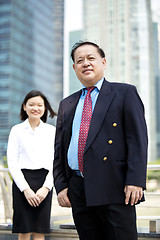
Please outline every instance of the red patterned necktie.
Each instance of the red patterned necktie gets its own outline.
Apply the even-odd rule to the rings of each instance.
[[[80,172],[84,173],[83,172],[83,156],[85,147],[88,134],[90,123],[92,115],[92,105],[91,94],[92,90],[96,87],[91,87],[87,88],[87,92],[88,91],[85,98],[83,108],[81,121],[79,134],[78,145],[78,164]]]

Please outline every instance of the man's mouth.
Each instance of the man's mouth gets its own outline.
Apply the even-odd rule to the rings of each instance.
[[[92,69],[86,69],[82,72],[85,73],[93,72],[92,71]]]

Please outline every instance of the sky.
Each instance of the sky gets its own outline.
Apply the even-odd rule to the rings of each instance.
[[[151,0],[151,6],[153,13],[153,20],[156,21],[160,21],[160,0]]]
[[[66,27],[68,31],[72,31],[77,30],[82,28],[82,0],[65,0],[66,8],[65,7],[66,11],[65,12],[66,16],[65,18],[67,22],[66,23]]]
[[[158,0],[151,0],[151,6],[153,10],[160,10],[160,1]]]

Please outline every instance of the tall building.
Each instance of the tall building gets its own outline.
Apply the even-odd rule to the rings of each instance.
[[[83,3],[83,22],[84,26],[83,39],[91,40],[99,44],[104,50],[106,54],[107,63],[108,63],[105,75],[108,80],[128,83],[133,84],[136,86],[145,106],[145,113],[148,127],[149,139],[149,160],[155,160],[157,156],[156,141],[156,128],[155,105],[155,85],[153,73],[154,60],[153,53],[153,45],[152,38],[153,32],[151,16],[150,0],[100,0],[85,0]]]
[[[159,49],[158,32],[158,23],[154,22],[153,25],[153,37],[154,55],[155,60],[154,69],[154,76],[156,88],[155,92],[156,94],[156,124],[157,142],[157,154],[159,158],[160,156],[160,75],[159,58]]]
[[[73,69],[73,62],[69,54],[68,59],[69,57],[69,94],[73,94],[72,93],[81,89],[82,85],[78,79],[77,78],[74,70]],[[76,30],[78,31],[74,31],[70,32],[69,39],[69,46],[70,52],[72,48],[77,41],[78,43],[81,38],[82,34],[82,30]]]
[[[24,97],[29,90],[36,89],[41,90],[48,98],[55,110],[58,108],[58,103],[62,97],[63,81],[63,29],[64,7],[64,0],[37,0],[39,1],[31,0],[0,0],[0,156],[4,155],[6,151],[8,136],[11,127],[20,121],[19,118],[20,105]]]

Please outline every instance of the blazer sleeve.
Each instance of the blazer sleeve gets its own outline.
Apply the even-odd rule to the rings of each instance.
[[[127,153],[127,172],[125,185],[133,185],[143,187],[143,189],[146,189],[146,180],[147,158],[147,153],[148,143],[147,128],[144,113],[144,107],[135,87],[131,86],[130,88],[129,86],[124,102],[124,124],[126,140],[128,152]]]
[[[58,113],[57,121],[56,126],[55,145],[55,151],[54,158],[53,169],[54,183],[57,194],[64,189],[68,187],[66,174],[65,173],[65,149],[64,151],[65,146],[63,146],[63,136],[64,116],[64,112],[62,109],[62,102],[60,102]]]

